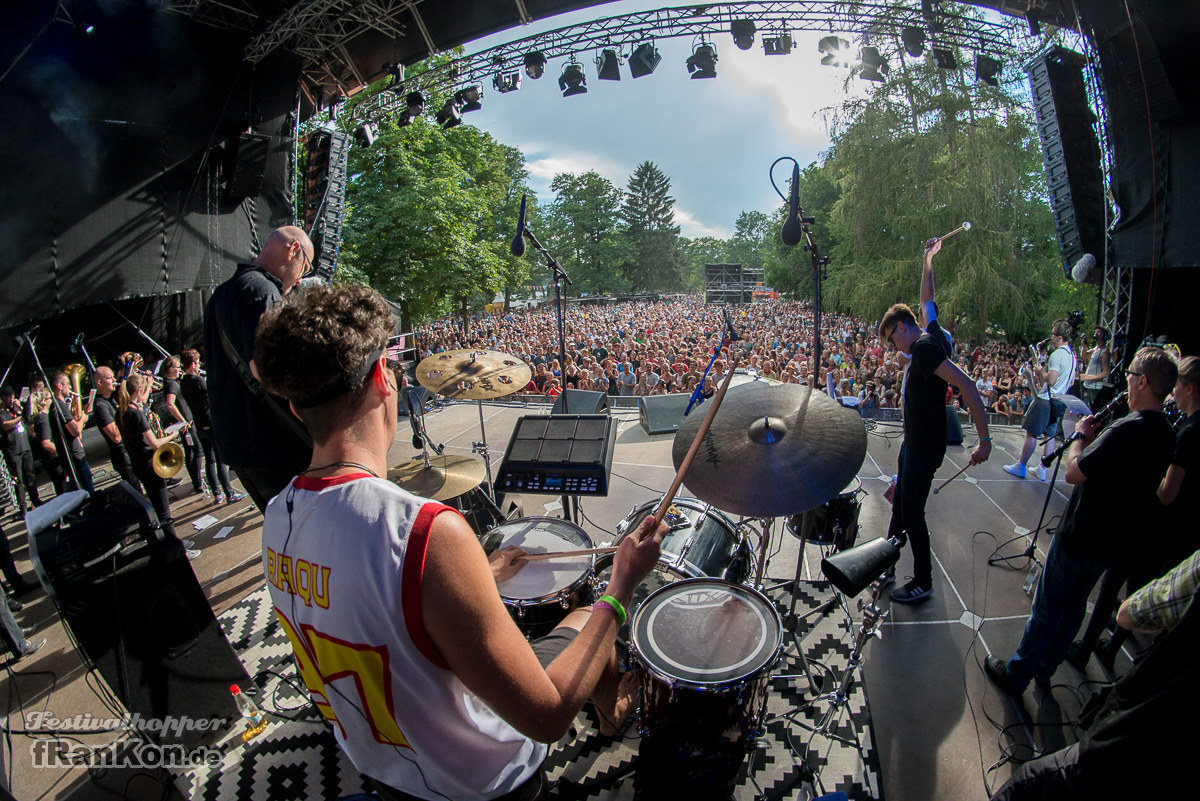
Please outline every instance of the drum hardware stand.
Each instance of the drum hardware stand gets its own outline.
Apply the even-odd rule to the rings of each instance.
[[[471,451],[474,454],[478,453],[482,456],[487,477],[487,486],[484,494],[488,496],[494,507],[497,502],[495,497],[490,462],[490,450],[485,437],[484,441],[472,442]],[[482,427],[482,412],[481,414],[481,429]]]
[[[794,712],[787,715],[790,721],[815,735],[820,735],[854,747],[862,757],[862,748],[856,733],[853,740],[834,733],[842,709],[848,705],[849,694],[853,686],[855,673],[859,670],[863,662],[863,649],[872,636],[882,638],[881,625],[888,616],[889,612],[878,608],[878,602],[884,588],[883,582],[877,579],[871,585],[871,596],[869,602],[864,603],[863,598],[858,600],[857,606],[864,616],[853,649],[838,686],[830,692],[817,696],[812,702],[829,701],[830,705],[816,727],[794,717]]]
[[[799,636],[800,623],[812,616],[822,616],[828,613],[838,602],[837,594],[816,608],[798,617],[796,616],[797,591],[804,562],[805,547],[807,543],[807,531],[802,528],[795,576],[792,581],[784,581],[774,585],[768,589],[779,589],[791,586],[791,601],[788,612],[784,619],[784,627],[791,635],[809,687],[816,693],[820,693],[824,681],[819,681],[813,676],[810,664],[801,645],[804,637]],[[781,674],[772,678],[789,680],[800,678],[800,674]],[[759,588],[766,592],[768,588]]]

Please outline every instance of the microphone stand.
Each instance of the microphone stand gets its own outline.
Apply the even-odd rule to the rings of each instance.
[[[61,464],[66,467],[75,489],[83,489],[74,460],[69,451],[69,443],[66,438],[66,418],[61,409],[51,387],[50,382],[38,355],[35,344],[37,333],[37,327],[29,328],[21,337],[23,343],[27,343],[35,365],[37,373],[41,376],[45,386],[52,394],[51,409],[59,424],[56,431],[51,430],[55,440],[55,446],[59,451],[56,456]]]
[[[559,361],[561,374],[560,388],[564,414],[569,414],[569,399],[566,391],[565,378],[566,361],[565,356],[565,335],[562,287],[573,283],[565,270],[559,263],[538,240],[534,232],[527,226],[523,226],[522,234],[545,259],[547,267],[552,271],[556,297],[555,301],[560,353]],[[563,494],[562,499],[565,519],[576,523],[576,516],[569,496]]]
[[[130,319],[115,306],[110,302],[106,302],[110,307],[140,334],[143,338],[153,346],[164,359],[172,355],[160,345],[140,327]]]

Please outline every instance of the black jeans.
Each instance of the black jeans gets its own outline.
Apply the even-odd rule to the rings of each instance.
[[[888,538],[903,539],[902,532],[906,532],[912,550],[914,563],[914,579],[922,588],[930,588],[932,584],[932,563],[929,532],[925,517],[925,507],[936,471],[944,459],[944,452],[925,452],[909,449],[906,443],[900,447],[897,486],[893,496],[892,513],[888,531]]]
[[[163,533],[170,538],[178,539],[173,524],[170,507],[170,501],[165,479],[157,475],[149,465],[135,466],[135,471],[143,486],[145,495],[150,502],[158,517]]]
[[[26,494],[34,505],[40,505],[41,501],[39,497],[37,477],[32,452],[27,450],[21,453],[16,454],[5,452],[4,457],[10,472],[14,480],[14,487],[19,504],[23,507],[27,504]]]
[[[227,466],[219,460],[216,450],[215,442],[211,430],[197,428],[196,433],[204,459],[208,483],[211,490],[215,493],[222,493],[228,498],[234,494],[234,490],[231,484]]]

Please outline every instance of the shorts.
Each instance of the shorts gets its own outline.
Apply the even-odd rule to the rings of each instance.
[[[1031,437],[1041,438],[1054,436],[1057,432],[1061,414],[1054,414],[1051,401],[1037,397],[1030,405],[1023,420],[1022,427]]]
[[[578,636],[579,631],[569,627],[557,627],[544,636],[532,641],[531,646],[534,652],[543,668],[547,668],[553,660],[559,656]]]

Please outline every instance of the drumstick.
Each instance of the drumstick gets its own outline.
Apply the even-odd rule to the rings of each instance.
[[[933,490],[933,494],[936,495],[943,488],[967,470],[972,465],[968,463],[955,474]]]
[[[581,556],[605,554],[612,553],[618,550],[617,546],[595,548],[563,551],[526,554],[515,558],[513,561],[537,561],[561,558],[568,558]]]
[[[736,352],[731,359],[728,371],[724,381],[713,399],[712,404],[698,429],[691,445],[680,466],[672,483],[660,503],[654,515],[654,524],[655,528],[661,523],[679,488],[685,475],[693,460],[729,387],[739,360]]]

